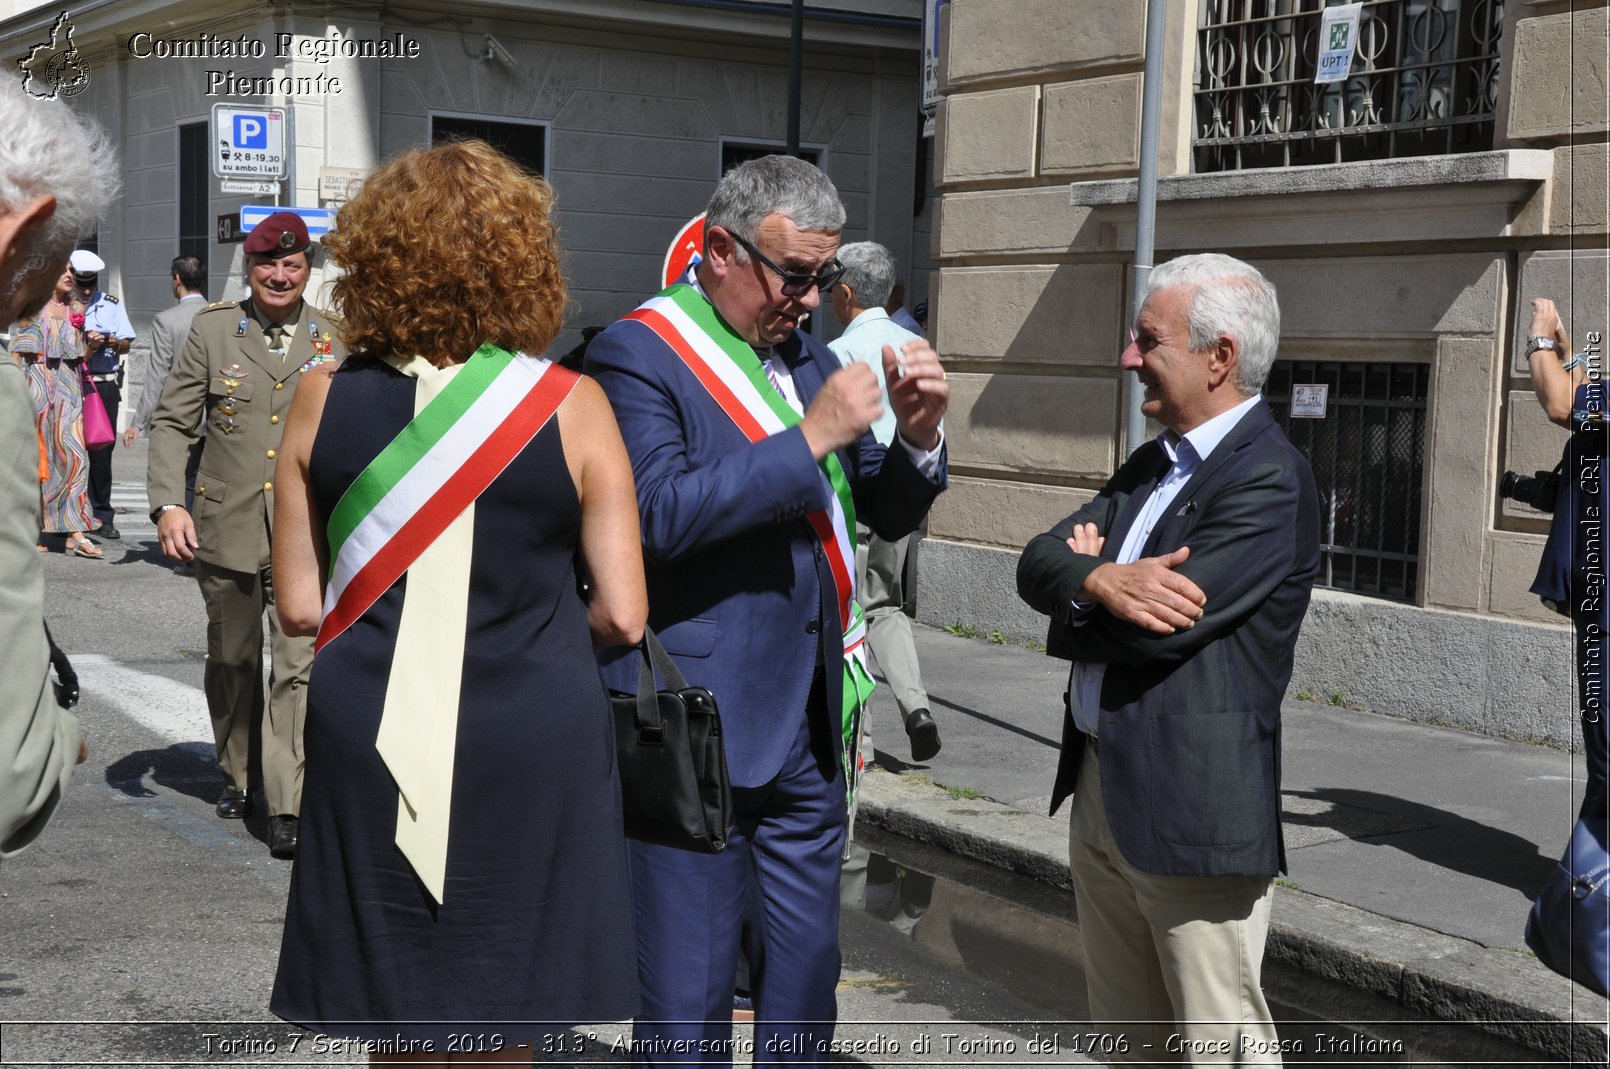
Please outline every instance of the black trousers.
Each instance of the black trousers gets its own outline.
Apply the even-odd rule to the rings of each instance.
[[[114,524],[115,516],[111,500],[112,478],[112,455],[117,443],[115,437],[112,444],[88,451],[88,493],[93,515],[104,524]],[[121,391],[116,379],[93,383],[105,407],[113,430],[117,431]]]

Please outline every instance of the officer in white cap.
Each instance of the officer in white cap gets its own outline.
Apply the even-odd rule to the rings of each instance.
[[[85,334],[89,349],[88,366],[89,376],[106,409],[113,428],[117,426],[124,372],[123,359],[136,335],[124,307],[117,297],[100,289],[97,284],[99,274],[106,266],[102,258],[92,251],[81,249],[70,254],[69,265],[79,296],[85,306]],[[95,517],[101,521],[100,534],[109,539],[120,539],[111,499],[113,446],[109,444],[90,451],[88,481],[90,504]]]

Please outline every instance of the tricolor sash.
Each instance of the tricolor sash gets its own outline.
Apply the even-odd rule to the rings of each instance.
[[[386,359],[396,370],[416,379],[414,417],[344,492],[326,525],[330,562],[322,622],[314,647],[319,651],[343,634],[406,572],[409,576],[376,745],[399,789],[396,843],[437,902],[443,901],[454,751],[465,636],[475,500],[551,419],[580,377],[568,370],[486,344],[462,364],[437,369],[421,357]]]
[[[752,443],[798,425],[802,417],[773,386],[754,350],[721,319],[709,301],[691,286],[676,283],[624,317],[644,324],[663,340],[689,368],[714,401]],[[874,687],[865,651],[866,624],[856,598],[856,527],[854,502],[848,479],[836,453],[829,453],[819,464],[831,491],[829,508],[811,512],[806,519],[821,544],[834,581],[842,628],[843,684],[841,718],[843,767],[852,804],[861,769],[860,736],[864,706]]]
[[[437,370],[452,374],[450,380],[345,491],[327,525],[330,564],[323,617],[314,648],[321,649],[353,623],[399,579],[419,555],[476,498],[541,429],[573,388],[579,376],[544,359],[519,356],[487,343],[463,364]]]

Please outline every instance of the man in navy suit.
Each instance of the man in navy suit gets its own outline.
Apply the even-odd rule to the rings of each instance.
[[[921,339],[884,352],[899,440],[886,450],[867,431],[883,409],[877,376],[867,365],[843,368],[827,348],[797,329],[842,272],[836,258],[845,212],[833,184],[817,168],[791,157],[771,156],[741,164],[721,180],[707,210],[703,256],[686,285],[671,288],[592,340],[585,364],[612,401],[632,460],[643,526],[652,626],[691,682],[713,690],[720,708],[737,818],[724,853],[705,855],[633,841],[630,850],[643,1002],[633,1037],[639,1062],[730,1062],[731,1011],[741,926],[752,902],[756,911],[752,977],[757,1061],[825,1062],[836,1016],[838,879],[846,819],[846,689],[852,657],[854,518],[892,540],[913,531],[946,481],[941,423],[949,389],[935,352]],[[617,690],[635,690],[635,659],[625,656],[606,666],[606,679]],[[847,570],[842,525],[850,517]]]
[[[1136,371],[1146,391],[1142,410],[1166,430],[1135,453],[1091,502],[1025,547],[1017,570],[1020,596],[1052,619],[1051,651],[1073,659],[1063,745],[1051,810],[1071,793],[1070,850],[1092,1018],[1100,1023],[1155,1022],[1129,1031],[1117,1060],[1157,1060],[1171,1035],[1198,1056],[1250,1065],[1280,1064],[1276,1032],[1259,982],[1274,876],[1286,869],[1280,825],[1280,702],[1292,671],[1293,650],[1319,564],[1317,496],[1309,466],[1275,423],[1259,393],[1277,352],[1280,317],[1274,289],[1255,268],[1225,255],[1185,256],[1155,268],[1122,367]]]

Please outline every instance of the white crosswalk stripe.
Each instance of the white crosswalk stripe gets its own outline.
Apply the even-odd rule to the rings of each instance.
[[[155,535],[155,526],[149,519],[150,508],[144,483],[114,481],[111,494],[111,501],[114,508],[127,510],[117,515],[115,523],[120,533],[126,538],[132,533],[138,535]]]
[[[170,743],[206,742],[207,747],[212,747],[210,722],[203,690],[160,675],[139,671],[102,654],[82,653],[73,655],[73,665],[79,676],[81,691],[93,694],[115,706],[119,712],[156,733]]]

